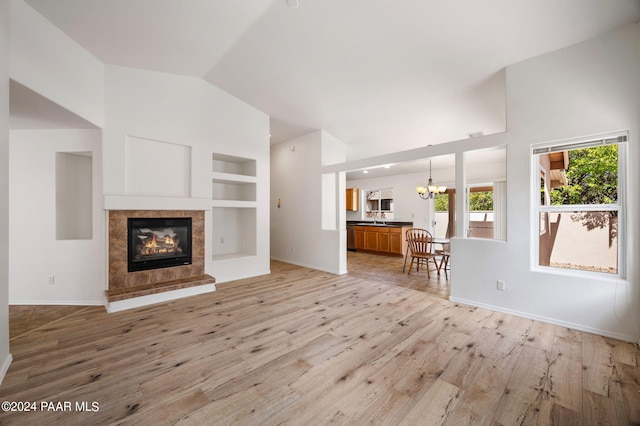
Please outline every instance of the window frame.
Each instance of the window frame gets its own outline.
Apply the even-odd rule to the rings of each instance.
[[[382,209],[382,197],[384,191],[390,191],[393,195],[395,191],[393,186],[389,187],[376,187],[373,189],[365,189],[360,191],[361,197],[361,203],[364,207],[361,214],[363,220],[372,218],[375,220],[393,220],[393,216],[395,213],[393,209],[391,209],[392,202],[389,210]],[[368,193],[376,193],[374,196],[379,197],[377,200],[377,209],[366,210],[370,207],[368,201],[372,201],[368,198]],[[391,217],[377,217],[383,214],[386,216],[390,213]],[[369,218],[368,214],[372,214]],[[394,200],[395,196],[394,197],[390,200]]]
[[[628,176],[627,169],[628,131],[612,133],[596,136],[549,142],[531,146],[531,206],[532,270],[540,272],[551,272],[581,277],[621,279],[626,279],[626,192]],[[617,273],[573,269],[550,266],[540,264],[540,219],[543,212],[550,213],[573,212],[599,211],[616,211],[618,215],[617,250]],[[541,172],[550,173],[540,165],[539,155],[546,153],[600,146],[616,144],[618,148],[617,200],[616,204],[585,204],[545,205],[541,204],[540,187]]]

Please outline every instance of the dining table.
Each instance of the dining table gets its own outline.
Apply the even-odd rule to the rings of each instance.
[[[433,238],[432,241],[433,244],[439,244],[441,248],[441,253],[443,253],[443,257],[438,268],[438,275],[440,275],[440,270],[443,265],[443,263],[445,263],[445,276],[448,278],[446,269],[448,261],[444,262],[444,251],[448,252],[446,256],[450,256],[450,250],[445,250],[445,246],[449,244],[450,244],[450,238]]]

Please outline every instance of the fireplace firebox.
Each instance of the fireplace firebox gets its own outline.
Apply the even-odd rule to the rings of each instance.
[[[192,221],[190,217],[179,217],[177,218],[128,218],[128,272],[138,271],[184,265],[190,265],[192,261]]]

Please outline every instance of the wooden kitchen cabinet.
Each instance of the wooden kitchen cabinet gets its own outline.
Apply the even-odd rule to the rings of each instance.
[[[404,255],[403,245],[404,237],[403,238],[405,227],[400,228],[390,228],[389,237],[389,252],[396,254]]]
[[[362,250],[372,252],[376,252],[381,254],[404,255],[406,247],[406,242],[404,239],[404,233],[408,226],[368,226],[355,226],[354,229],[356,250]]]
[[[365,248],[366,250],[375,251],[379,251],[378,248],[378,233],[376,232],[372,232],[368,229],[365,233]]]
[[[359,208],[359,188],[346,188],[346,210],[351,211],[357,211]]]
[[[389,228],[384,228],[383,227],[384,231],[381,229],[378,233],[378,251],[386,253],[390,252],[389,247],[390,249],[390,237]]]
[[[367,227],[365,226],[355,226],[354,229],[355,245],[355,249],[358,250],[364,250],[365,248],[365,235]]]

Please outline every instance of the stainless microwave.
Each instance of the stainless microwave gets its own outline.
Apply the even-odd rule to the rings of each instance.
[[[380,202],[380,210],[383,211],[392,211],[393,205],[393,199],[381,199]]]

